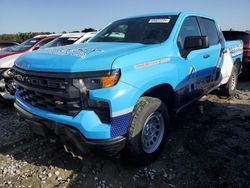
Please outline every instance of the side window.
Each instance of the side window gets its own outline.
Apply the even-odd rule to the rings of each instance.
[[[202,31],[203,35],[206,35],[208,38],[209,44],[210,46],[215,45],[219,43],[219,36],[217,28],[215,22],[212,20],[204,18],[201,18],[202,26],[203,24]]]
[[[195,36],[201,36],[201,32],[197,21],[196,17],[187,17],[184,21],[179,33],[178,40],[178,45],[179,49],[183,49],[185,40],[186,37]]]
[[[39,48],[46,44],[54,39],[55,38],[49,38],[47,39],[46,39],[40,42],[36,45],[36,48]]]

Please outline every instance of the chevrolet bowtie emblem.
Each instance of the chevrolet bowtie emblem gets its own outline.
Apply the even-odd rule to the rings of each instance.
[[[62,101],[55,101],[55,104],[58,105],[63,105],[65,103]]]

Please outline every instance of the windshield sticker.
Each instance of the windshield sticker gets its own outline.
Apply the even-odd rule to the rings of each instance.
[[[150,19],[148,23],[169,23],[170,21],[170,19],[165,18],[163,19]]]
[[[138,69],[148,67],[155,65],[157,65],[169,62],[171,59],[169,58],[165,58],[157,60],[147,62],[142,64],[135,65],[134,68],[134,69]]]
[[[46,49],[43,51],[47,54],[54,55],[62,55],[60,56],[68,55],[81,58],[84,59],[85,59],[87,55],[95,52],[103,52],[103,50],[94,48],[95,49],[82,49],[77,48],[73,49]]]

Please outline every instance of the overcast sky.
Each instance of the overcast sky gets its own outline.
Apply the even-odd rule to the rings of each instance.
[[[0,34],[5,33],[30,32],[41,31],[56,32],[80,30],[88,27],[92,27],[99,30],[111,22],[117,19],[146,13],[165,12],[194,11],[207,14],[216,18],[223,29],[228,29],[232,28],[236,30],[250,30],[250,15],[249,10],[250,4],[250,0],[168,0],[0,0]]]

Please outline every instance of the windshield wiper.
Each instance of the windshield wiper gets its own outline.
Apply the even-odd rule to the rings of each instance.
[[[159,44],[161,42],[151,41],[143,41],[139,43],[146,44]]]

